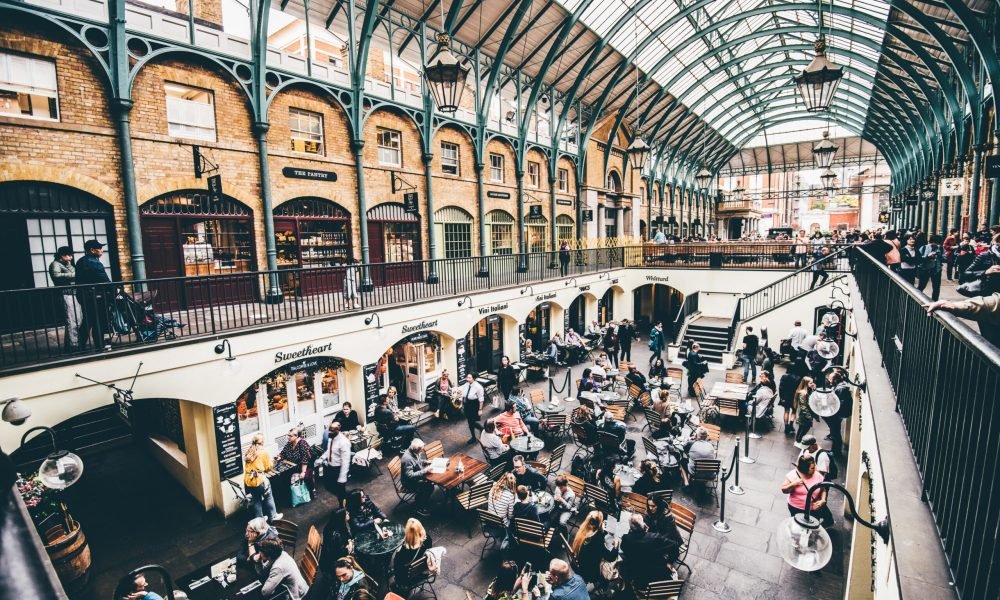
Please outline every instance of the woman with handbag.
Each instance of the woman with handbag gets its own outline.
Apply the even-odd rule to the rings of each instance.
[[[272,493],[270,483],[265,473],[272,470],[274,466],[272,459],[264,446],[264,437],[262,433],[257,433],[252,436],[251,443],[244,455],[245,468],[244,479],[244,485],[251,498],[251,503],[255,519],[264,516],[265,508],[268,520],[272,521],[282,518],[282,514],[277,512]]]
[[[807,493],[810,488],[824,481],[824,475],[817,470],[814,457],[809,454],[803,454],[798,460],[794,469],[788,473],[781,487],[781,491],[788,496],[788,509],[791,516],[806,512]],[[826,490],[821,488],[812,494],[811,515],[818,518],[822,523],[823,527],[828,528],[833,526],[834,520],[831,512],[826,502]]]
[[[292,475],[292,487],[293,507],[298,504],[294,501],[297,495],[302,498],[299,503],[309,502],[311,498],[305,498],[302,492],[293,489],[303,481],[307,487],[309,494],[315,495],[315,480],[312,467],[313,460],[311,447],[308,441],[302,435],[302,429],[298,426],[292,428],[288,433],[287,442],[279,454],[279,459],[293,463],[298,467],[298,471]]]
[[[585,581],[595,583],[601,581],[609,582],[618,578],[616,562],[618,558],[620,540],[615,540],[609,550],[606,542],[608,535],[603,529],[604,516],[602,512],[595,510],[589,513],[580,527],[571,545],[572,550],[577,562],[577,572]]]

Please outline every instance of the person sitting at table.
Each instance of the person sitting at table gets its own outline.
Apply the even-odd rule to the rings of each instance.
[[[568,534],[567,524],[569,520],[579,507],[580,499],[568,484],[568,479],[565,474],[561,474],[556,477],[553,492],[554,507],[550,516],[550,525],[560,527]]]
[[[515,392],[510,398],[522,419],[531,431],[537,434],[540,426],[540,420],[535,414],[534,408],[529,398],[523,390],[515,390]]]
[[[360,591],[368,592],[368,597],[375,598],[372,592],[373,588],[368,577],[352,557],[344,557],[337,560],[335,564],[335,574],[336,582],[330,589],[330,595],[323,600],[351,600],[362,597]]]
[[[505,407],[505,411],[501,414],[494,418],[495,424],[501,435],[506,436],[516,437],[527,434],[529,430],[527,425],[521,416],[515,409],[515,402],[508,401]]]
[[[245,539],[244,543],[240,545],[240,549],[237,553],[236,558],[239,564],[258,570],[262,562],[262,557],[259,551],[259,545],[263,540],[270,539],[280,539],[277,530],[273,527],[269,525],[267,519],[262,517],[258,517],[250,520],[245,529]]]
[[[424,452],[424,441],[415,438],[401,457],[402,483],[404,490],[414,493],[415,497],[416,512],[422,516],[429,516],[428,502],[433,491],[433,485],[425,477],[431,468]]]
[[[774,385],[771,378],[771,373],[767,371],[761,371],[757,384],[751,389],[748,395],[748,403],[755,409],[755,415],[758,420],[763,418],[773,411],[773,401],[775,396]]]
[[[394,411],[388,406],[388,398],[384,396],[380,399],[378,406],[375,411],[374,418],[381,437],[386,440],[397,435],[402,437],[404,441],[404,445],[408,445],[415,435],[416,427],[412,425],[400,422]]]
[[[662,358],[657,358],[650,369],[648,375],[650,379],[656,378],[661,380],[667,377],[666,367]]]
[[[588,582],[606,581],[605,571],[601,566],[603,562],[614,562],[618,559],[620,540],[615,539],[609,550],[607,540],[610,535],[603,530],[604,514],[598,510],[590,511],[580,526],[571,545],[574,554],[577,558],[578,573]]]
[[[511,515],[512,524],[518,518],[540,522],[540,517],[539,510],[529,489],[526,485],[518,485],[516,489],[516,500],[512,508]]]
[[[624,535],[621,542],[621,551],[623,558],[621,565],[622,575],[636,587],[640,588],[650,581],[661,581],[671,577],[666,558],[668,553],[669,542],[666,537],[650,531],[644,520],[643,516],[634,512],[629,519],[629,532]]]
[[[518,486],[525,486],[529,489],[534,490],[544,490],[547,486],[547,479],[544,475],[532,467],[526,464],[524,457],[520,455],[515,455],[513,459],[513,473]]]
[[[513,506],[516,500],[516,492],[517,484],[516,479],[513,473],[506,473],[497,480],[493,485],[490,492],[487,506],[490,513],[500,517],[503,521],[505,526],[509,526],[511,522]]]
[[[266,574],[263,578],[263,584],[259,591],[262,598],[269,598],[277,593],[282,586],[287,589],[291,600],[300,600],[307,594],[309,587],[295,562],[294,558],[284,551],[283,545],[280,539],[266,539],[259,544],[259,550],[263,557],[263,563]]]
[[[656,496],[647,499],[647,513],[644,519],[652,532],[664,536],[667,541],[667,553],[665,557],[668,563],[668,567],[676,577],[677,562],[679,558],[680,549],[684,542],[673,515],[664,496]]]
[[[606,353],[601,353],[595,361],[595,363],[591,368],[591,377],[596,379],[599,381],[603,381],[607,379],[607,374],[606,369],[611,367],[611,364]]]
[[[701,427],[697,427],[691,439],[684,446],[684,451],[687,457],[687,461],[681,461],[680,470],[684,485],[688,486],[690,482],[690,474],[694,469],[695,462],[698,460],[708,460],[716,458],[716,451],[714,446],[708,439],[708,431]]]
[[[599,324],[597,320],[592,320],[588,326],[586,330],[586,337],[593,339],[599,337],[602,333],[602,329]]]
[[[589,444],[598,442],[598,429],[594,415],[592,410],[586,406],[580,406],[572,413],[572,425],[578,425],[583,431],[584,435],[582,441]]]
[[[645,378],[634,364],[629,365],[628,373],[625,376],[626,381],[631,385],[635,385],[645,390],[646,382],[646,376]]]
[[[399,399],[398,390],[394,385],[390,385],[386,393],[386,397],[389,408],[394,412],[398,412],[401,408],[399,403]]]
[[[549,364],[555,365],[559,365],[559,356],[560,346],[555,337],[549,341],[546,353],[546,358]]]
[[[565,343],[562,336],[559,332],[556,332],[553,337],[551,341],[556,344],[556,345],[561,346],[565,345]]]
[[[324,574],[328,580],[334,580],[335,563],[338,559],[353,554],[354,542],[351,536],[348,525],[348,511],[344,508],[335,508],[322,531],[322,551],[319,557],[318,566],[319,572]]]
[[[616,474],[615,470],[617,465],[613,457],[606,457],[601,460],[600,465],[595,474],[595,483],[607,493],[610,503],[611,511],[617,513],[619,509],[619,500],[621,496],[621,480]]]
[[[386,515],[367,496],[363,490],[355,489],[350,492],[347,501],[347,508],[350,527],[352,532],[357,535],[369,529],[374,529],[375,525],[379,524],[386,519]]]
[[[559,559],[551,559],[548,571],[544,574],[545,579],[551,588],[551,592],[547,595],[547,600],[590,600],[590,596],[586,588],[586,584],[580,575],[574,573],[566,561]],[[539,591],[536,585],[534,573],[521,574],[515,584],[515,589],[520,591],[520,600],[531,600],[539,595]]]
[[[567,345],[579,347],[584,345],[582,338],[571,327],[567,332],[565,340]]]
[[[144,573],[140,572],[135,574],[133,578],[133,586],[131,591],[122,596],[122,600],[164,600],[163,597],[156,593],[148,590],[148,584]]]
[[[392,567],[394,575],[394,588],[397,593],[405,595],[410,591],[414,583],[409,577],[409,568],[412,563],[424,556],[433,545],[431,538],[420,521],[410,517],[406,523],[404,530],[404,539],[403,544],[396,552],[392,561]]]
[[[578,389],[577,397],[579,398],[581,393],[585,392],[596,393],[601,392],[601,387],[599,382],[593,378],[593,369],[588,367],[583,371]]]
[[[435,417],[440,418],[447,419],[451,402],[451,396],[455,386],[451,380],[447,369],[444,369],[439,377],[435,388],[435,392],[432,396],[431,408],[433,409]]]
[[[342,431],[347,432],[358,429],[360,422],[357,412],[353,410],[350,402],[344,401],[341,405],[341,410],[336,413],[332,421],[339,423]]]
[[[672,411],[671,405],[673,404],[669,391],[665,388],[661,388],[654,401],[652,406],[653,410],[659,414],[663,418],[669,418]]]
[[[313,498],[315,495],[315,478],[312,471],[313,461],[312,448],[307,439],[302,435],[303,430],[299,425],[289,430],[286,443],[279,455],[279,459],[293,463],[298,467],[297,476],[301,479],[306,481]]]
[[[631,491],[638,494],[647,495],[651,492],[661,491],[669,488],[666,482],[662,480],[659,466],[653,460],[643,460],[640,464],[640,476],[633,485]]]
[[[497,575],[490,584],[484,596],[484,600],[512,600],[514,597],[514,585],[517,581],[520,573],[520,568],[516,562],[512,560],[505,560],[501,565]]]
[[[488,463],[492,465],[507,462],[511,455],[511,449],[509,445],[504,443],[502,439],[496,432],[496,424],[494,419],[490,419],[485,423],[483,432],[480,436],[480,443],[485,457]]]

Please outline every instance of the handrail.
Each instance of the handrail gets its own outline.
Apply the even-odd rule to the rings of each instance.
[[[782,281],[790,279],[801,273],[808,272],[812,273],[812,267],[815,261],[802,267],[775,281],[745,294],[744,297],[748,297],[767,290]],[[839,256],[847,254],[855,246],[851,245],[845,245],[823,258],[821,262],[825,262]]]
[[[685,324],[688,318],[699,310],[699,292],[695,292],[686,296],[671,327],[671,332],[674,343],[679,345]]]

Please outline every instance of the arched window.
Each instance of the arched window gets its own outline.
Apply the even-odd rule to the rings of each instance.
[[[574,230],[574,222],[573,218],[567,215],[558,215],[555,221],[557,242],[561,244],[564,241],[572,245],[575,239]]]
[[[486,234],[488,241],[488,254],[509,255],[513,253],[515,243],[514,238],[514,227],[515,221],[513,216],[508,212],[501,210],[493,210],[486,214],[485,221]]]
[[[610,171],[607,176],[606,183],[606,187],[610,192],[615,193],[620,193],[622,190],[622,183],[620,177],[616,171]]]
[[[526,229],[527,251],[533,253],[547,251],[547,234],[548,220],[543,216],[540,217],[528,218],[525,219]]]
[[[435,225],[438,241],[435,258],[464,258],[472,255],[472,234],[473,218],[469,213],[458,207],[450,206],[439,209],[435,213]]]

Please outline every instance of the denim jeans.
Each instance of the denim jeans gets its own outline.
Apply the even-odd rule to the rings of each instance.
[[[743,377],[745,382],[749,383],[757,377],[757,366],[755,360],[756,356],[743,353]],[[752,377],[748,379],[748,375],[752,370]]]
[[[270,482],[266,482],[261,485],[254,487],[246,487],[252,500],[252,506],[255,519],[264,516],[264,509],[266,508],[268,520],[275,519],[277,513],[271,487]]]

